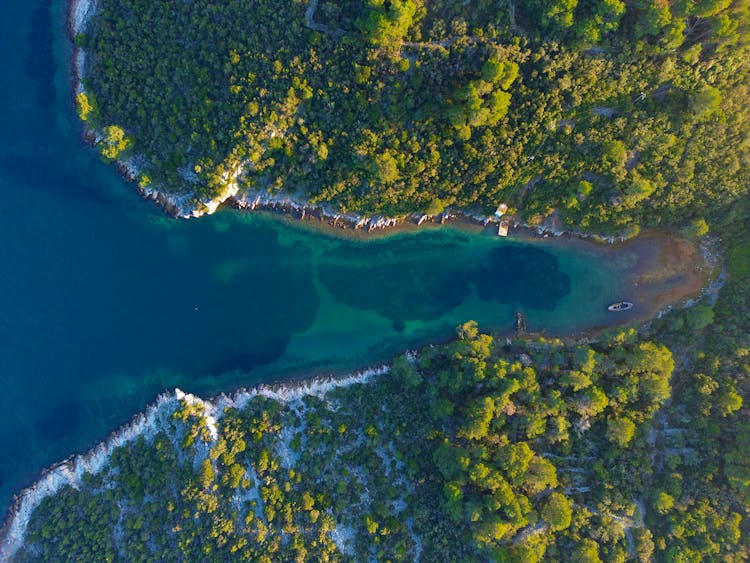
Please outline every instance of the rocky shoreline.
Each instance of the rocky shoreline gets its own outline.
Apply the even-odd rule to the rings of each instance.
[[[216,421],[220,420],[226,407],[242,408],[252,397],[261,396],[271,398],[283,403],[295,401],[307,396],[316,396],[321,398],[332,389],[368,382],[372,379],[386,374],[390,370],[386,364],[338,378],[332,377],[319,377],[298,382],[263,385],[250,389],[240,388],[229,394],[222,393],[208,400],[204,400],[178,389],[160,394],[157,399],[125,424],[110,434],[106,439],[84,454],[75,455],[44,470],[33,485],[15,495],[0,535],[0,561],[9,561],[22,545],[31,515],[44,499],[55,494],[67,485],[77,488],[85,474],[98,474],[105,466],[115,449],[143,437],[149,440],[160,431],[168,429],[172,419],[172,415],[182,399],[192,402],[199,402],[203,405],[209,428],[215,428]]]
[[[393,217],[364,215],[352,212],[344,213],[324,204],[311,204],[302,197],[288,194],[273,194],[266,192],[241,192],[237,180],[243,171],[241,166],[227,179],[226,190],[218,198],[196,202],[190,193],[179,195],[165,193],[156,186],[137,186],[142,196],[157,203],[168,213],[177,218],[194,218],[214,213],[222,204],[249,211],[266,211],[283,214],[293,218],[316,220],[333,229],[349,229],[367,232],[391,230],[399,227],[414,228],[424,225],[443,225],[457,222],[482,227],[499,224],[500,218],[496,215],[489,216],[464,210],[447,210],[437,215],[414,213]],[[562,228],[553,220],[548,220],[537,226],[522,223],[512,216],[505,216],[515,229],[522,229],[527,237],[568,236],[612,243],[626,238],[571,231]],[[70,38],[84,32],[88,21],[96,12],[97,0],[70,0],[68,7],[67,25]],[[85,76],[86,52],[80,47],[74,45],[71,66],[73,97],[85,91],[81,81]],[[143,167],[142,157],[134,155],[113,162],[127,182],[136,183]],[[83,135],[85,141],[95,146],[102,138],[101,132],[86,126]]]

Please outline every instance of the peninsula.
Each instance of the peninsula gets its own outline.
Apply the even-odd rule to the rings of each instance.
[[[631,237],[644,227],[692,224],[699,233],[715,211],[743,194],[742,154],[725,150],[727,139],[742,139],[745,121],[744,27],[727,23],[747,16],[733,3],[712,2],[710,7],[627,6],[618,0],[582,4],[550,1],[516,3],[500,0],[459,4],[442,0],[350,1],[260,1],[156,3],[146,0],[72,0],[69,25],[75,41],[76,104],[88,136],[106,160],[115,161],[140,190],[180,217],[213,212],[223,202],[250,208],[282,204],[302,210],[309,207],[360,226],[389,226],[407,217],[444,219],[456,211],[489,218],[502,202],[521,224],[554,225],[559,229]]]

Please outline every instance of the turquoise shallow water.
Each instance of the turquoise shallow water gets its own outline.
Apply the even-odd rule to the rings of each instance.
[[[11,495],[51,463],[94,445],[165,389],[177,386],[205,395],[276,378],[332,369],[349,369],[383,360],[395,353],[428,340],[448,338],[456,325],[472,317],[485,327],[510,328],[517,307],[527,310],[530,328],[562,332],[603,322],[605,304],[619,297],[619,267],[598,263],[596,251],[564,250],[540,243],[530,246],[450,229],[437,229],[367,241],[341,239],[262,216],[226,211],[200,220],[174,221],[139,196],[82,144],[68,93],[63,1],[57,0],[12,0],[0,22],[1,75],[0,108],[0,408],[0,502],[6,507]]]

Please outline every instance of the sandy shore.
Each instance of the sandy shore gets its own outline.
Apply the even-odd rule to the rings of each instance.
[[[696,297],[706,285],[714,267],[702,253],[699,245],[695,242],[677,238],[664,234],[655,233],[634,239],[628,246],[639,256],[633,275],[633,292],[636,299],[651,306],[643,313],[648,317],[672,305],[686,302]]]
[[[680,238],[668,231],[650,231],[630,240],[611,244],[596,244],[573,237],[559,237],[544,243],[551,246],[560,245],[573,246],[596,255],[597,259],[615,264],[622,272],[622,294],[619,298],[635,303],[634,308],[628,311],[610,314],[607,322],[567,337],[571,340],[594,337],[608,328],[620,325],[646,323],[672,309],[690,306],[707,294],[716,293],[720,288],[721,261],[717,242],[709,239],[701,242]]]

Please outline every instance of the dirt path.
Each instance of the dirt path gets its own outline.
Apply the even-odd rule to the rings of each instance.
[[[305,24],[309,29],[330,35],[337,36],[345,35],[347,31],[337,28],[332,28],[326,25],[315,22],[315,13],[317,9],[319,0],[310,0],[305,13]],[[404,41],[400,44],[402,48],[415,48],[436,49],[447,48],[460,39],[458,36],[438,41],[428,42],[414,42]],[[466,36],[471,40],[478,40],[473,36]]]
[[[512,32],[523,37],[526,35],[525,31],[518,25],[516,20],[515,13],[516,8],[514,0],[508,0],[508,14],[510,26]]]

